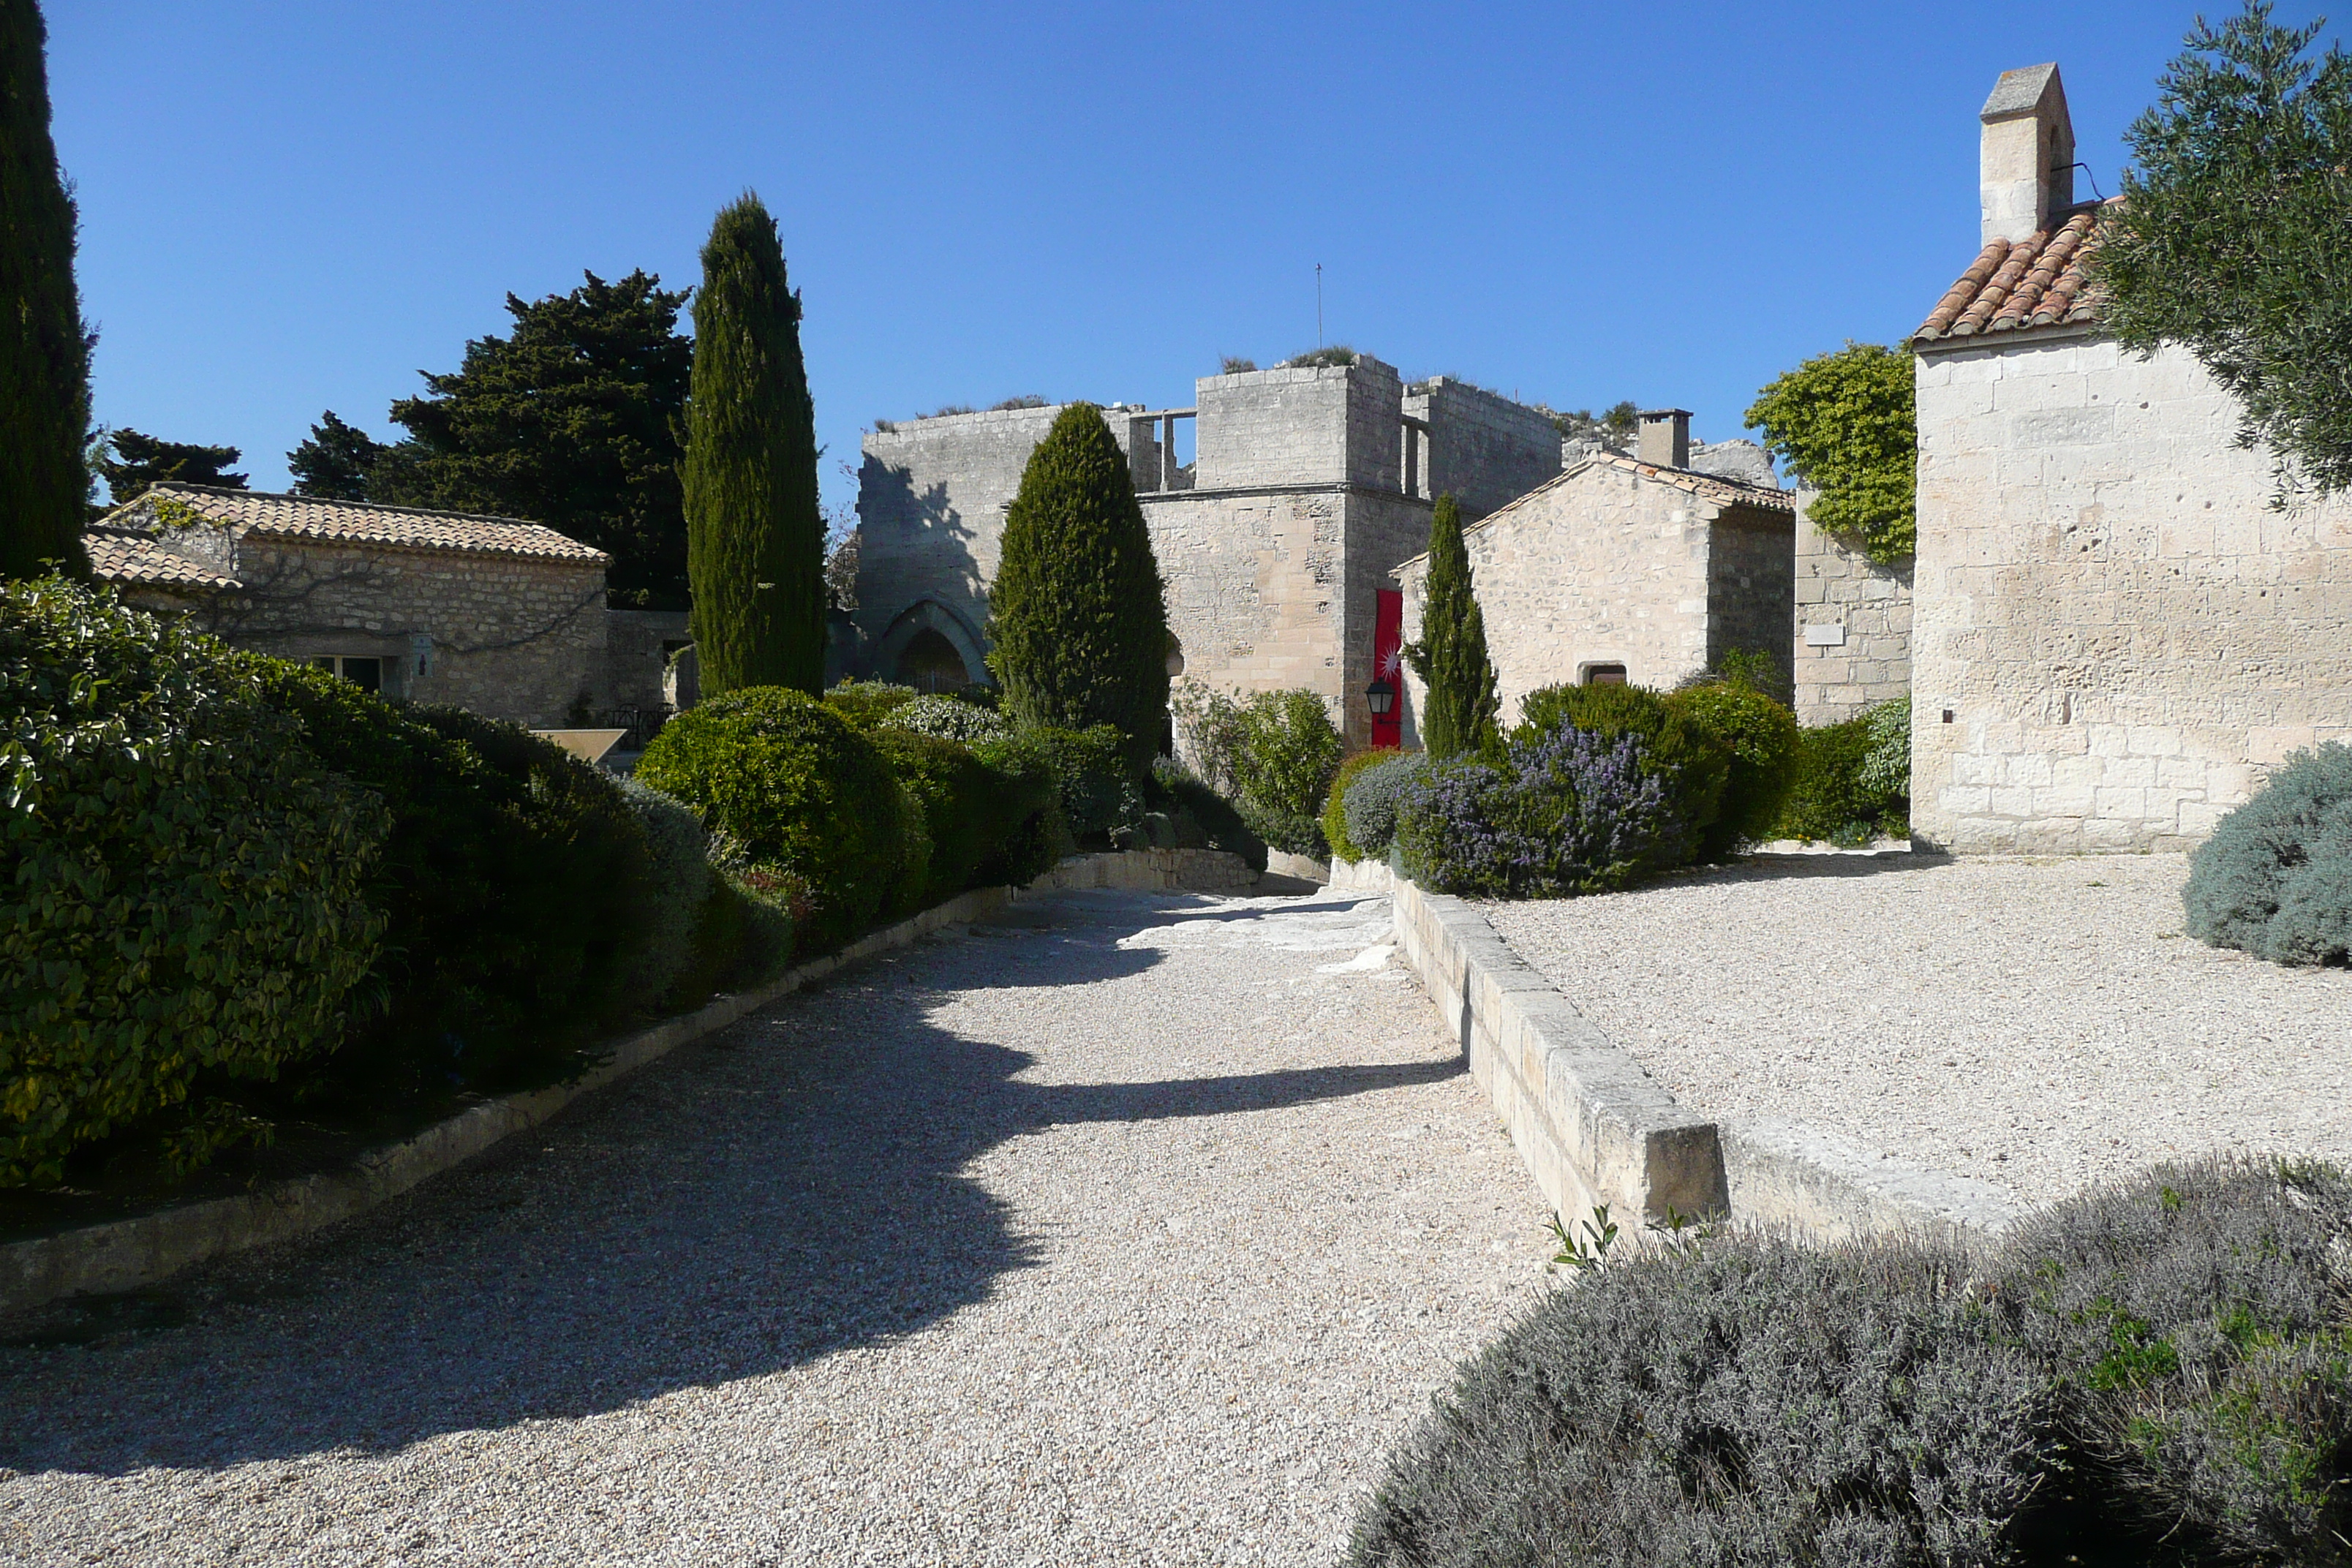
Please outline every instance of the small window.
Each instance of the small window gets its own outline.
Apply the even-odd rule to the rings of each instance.
[[[1585,671],[1584,684],[1591,686],[1625,684],[1627,680],[1627,666],[1617,663],[1588,665]]]
[[[381,692],[383,685],[383,658],[376,657],[321,655],[310,658],[308,663],[338,675],[370,692]]]

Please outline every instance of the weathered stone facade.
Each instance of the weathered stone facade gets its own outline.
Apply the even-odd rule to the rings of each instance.
[[[1811,492],[1798,491],[1794,542],[1796,609],[1793,644],[1794,708],[1801,723],[1810,726],[1828,725],[1853,718],[1878,702],[1903,697],[1910,691],[1913,562],[1876,563],[1853,543],[1814,527],[1808,511]]]
[[[1570,471],[1465,531],[1465,541],[1507,724],[1516,721],[1524,697],[1549,685],[1586,683],[1598,670],[1635,684],[1663,688],[1718,662],[1732,650],[1778,653],[1787,646],[1793,562],[1791,502],[1784,492],[1612,455],[1589,458]],[[1423,553],[1401,566],[1406,638],[1420,637],[1428,558]],[[1407,677],[1411,708],[1417,714],[1424,697],[1418,678]]]
[[[1407,390],[1393,369],[1368,356],[1349,366],[1288,367],[1200,378],[1193,410],[1106,409],[1104,417],[1129,459],[1167,588],[1168,616],[1186,676],[1245,691],[1303,687],[1323,695],[1353,745],[1368,744],[1376,602],[1399,562],[1426,547],[1433,487],[1456,488],[1474,515],[1556,472],[1558,433],[1543,415],[1444,377]],[[1056,407],[942,416],[877,430],[865,438],[856,595],[861,672],[891,677],[918,637],[933,630],[955,647],[971,677],[982,678],[987,584],[998,564],[1003,517],[1031,451],[1061,410]],[[1196,460],[1180,468],[1165,460],[1170,425],[1194,420]]]
[[[663,642],[683,639],[684,615],[606,610],[604,553],[518,521],[319,502],[308,498],[165,485],[110,514],[86,536],[97,575],[121,584],[134,602],[175,614],[237,646],[297,659],[326,658],[394,699],[445,703],[537,728],[565,727],[575,712],[659,705]]]
[[[2196,844],[2291,751],[2352,732],[2352,500],[2274,510],[2271,456],[2235,447],[2239,408],[2188,351],[2168,346],[2142,360],[2104,337],[2082,256],[2095,240],[2095,214],[2070,207],[2073,133],[2054,65],[2006,73],[1983,110],[1982,253],[1914,337],[1920,458],[1913,652],[1912,823],[1922,838],[1961,850],[2145,850]]]

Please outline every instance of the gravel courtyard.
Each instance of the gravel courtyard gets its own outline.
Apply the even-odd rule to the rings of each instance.
[[[2152,1162],[2223,1150],[2317,1153],[2352,1163],[2352,972],[2286,970],[2182,936],[2183,855],[2051,859],[1919,857],[1778,856],[1668,879],[1622,896],[1481,907],[1498,933],[1691,1107],[1731,1122],[1765,1117],[1831,1132],[1872,1153],[1995,1182],[2030,1203]]]
[[[1390,957],[1386,900],[1091,894],[1024,903],[1000,922],[861,967],[667,1058],[480,1162],[313,1242],[224,1264],[113,1308],[0,1336],[0,1563],[21,1563],[1294,1564],[1332,1561],[1361,1489],[1462,1354],[1492,1335],[1540,1286],[1543,1205],[1418,984]]]

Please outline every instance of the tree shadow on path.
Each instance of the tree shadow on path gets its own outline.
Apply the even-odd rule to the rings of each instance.
[[[1055,1084],[1016,1080],[1037,1058],[943,1030],[929,1016],[961,988],[1081,986],[1138,976],[1162,955],[1118,946],[1119,937],[1204,911],[1201,902],[1169,896],[1073,906],[1067,924],[930,944],[849,972],[583,1100],[562,1118],[371,1215],[303,1242],[212,1266],[133,1302],[139,1331],[102,1332],[127,1320],[120,1304],[67,1313],[0,1350],[0,1466],[121,1475],[146,1466],[209,1468],[352,1447],[378,1453],[439,1434],[607,1412],[679,1389],[756,1376],[914,1331],[986,1298],[1003,1276],[1045,1260],[1007,1207],[963,1173],[970,1162],[1008,1140],[1067,1123],[1141,1121],[1268,1110],[1437,1080],[1462,1071],[1458,1060],[1324,1067],[1157,1081]]]

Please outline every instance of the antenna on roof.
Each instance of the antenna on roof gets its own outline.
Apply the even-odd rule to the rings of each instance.
[[[1324,325],[1322,283],[1322,264],[1318,262],[1315,265],[1318,329],[1317,346],[1318,350],[1324,346]]]

